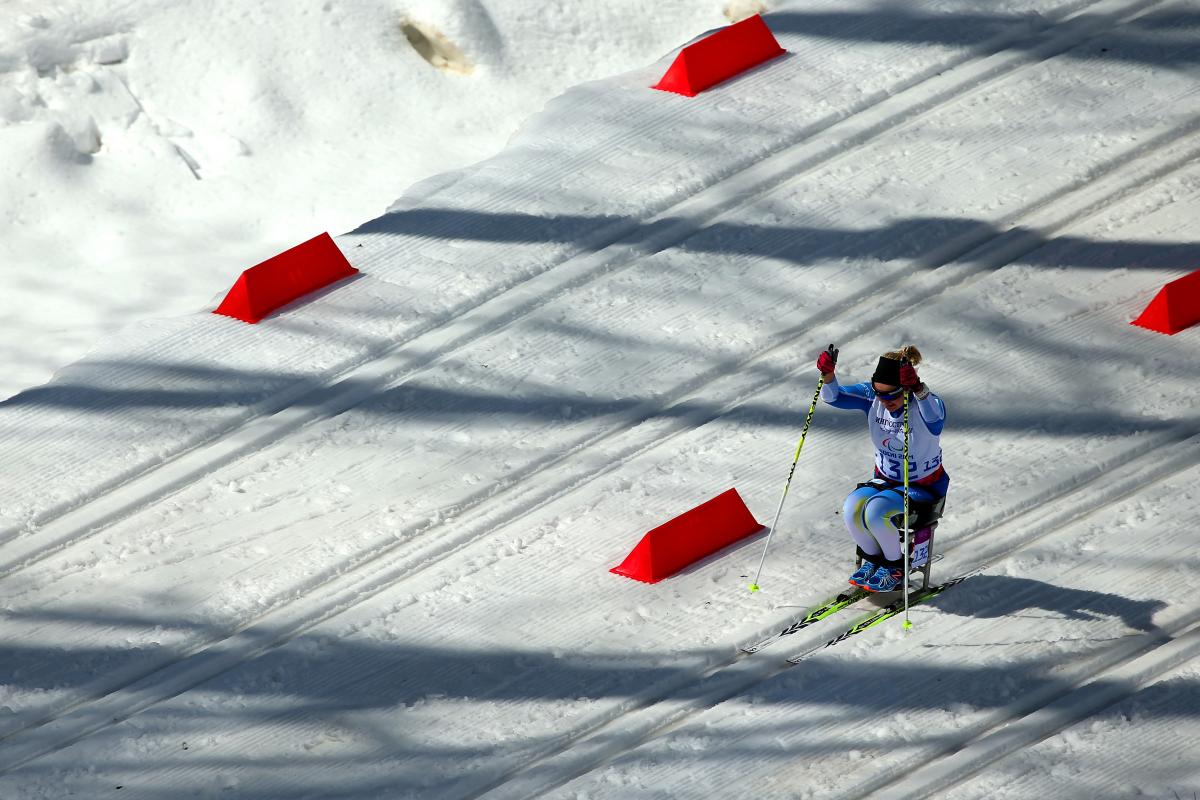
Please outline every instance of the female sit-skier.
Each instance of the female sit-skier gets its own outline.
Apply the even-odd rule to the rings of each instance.
[[[899,526],[893,523],[903,516],[904,392],[910,392],[909,477],[910,503],[931,503],[945,496],[950,480],[942,465],[940,439],[945,417],[945,404],[920,381],[915,368],[921,362],[921,352],[912,345],[881,355],[871,380],[849,386],[840,385],[835,376],[836,353],[823,351],[816,364],[823,377],[820,399],[837,408],[863,411],[867,416],[869,432],[876,450],[874,479],[849,494],[843,508],[844,521],[863,561],[848,582],[872,592],[892,592],[903,581],[904,567]]]

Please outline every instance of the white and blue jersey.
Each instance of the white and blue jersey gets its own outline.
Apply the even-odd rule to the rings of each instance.
[[[876,451],[875,462],[877,475],[898,482],[903,480],[904,425],[902,409],[891,413],[877,397],[870,381],[843,387],[834,378],[822,386],[820,396],[823,401],[837,408],[860,410],[867,415],[870,434]],[[940,438],[945,419],[945,408],[941,399],[931,392],[922,400],[916,400],[910,406],[909,471],[910,482],[917,483],[928,478],[931,482],[942,476],[942,454]],[[915,408],[917,414],[910,413]]]

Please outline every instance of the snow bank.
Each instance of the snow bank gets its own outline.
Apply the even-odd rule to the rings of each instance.
[[[378,215],[412,182],[478,161],[500,149],[522,120],[568,86],[650,62],[693,35],[726,22],[719,0],[662,0],[658,2],[546,3],[536,0],[412,0],[286,4],[218,0],[214,2],[43,2],[12,0],[0,20],[0,237],[0,317],[5,320],[0,398],[41,382],[88,350],[99,337],[141,318],[171,316],[208,307],[242,269],[324,230],[338,233]],[[445,70],[431,66],[405,36],[406,26],[424,29],[471,69]]]

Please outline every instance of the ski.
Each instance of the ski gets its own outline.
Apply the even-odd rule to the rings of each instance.
[[[748,654],[753,654],[789,635],[795,634],[801,630],[829,617],[873,593],[859,588],[850,588],[829,599],[823,603],[809,610],[802,618],[763,640],[742,647],[741,652]],[[934,557],[934,562],[940,561],[943,555],[939,554]]]
[[[781,639],[825,619],[850,606],[869,595],[867,590],[856,588],[852,588],[844,591],[808,611],[804,617],[765,639],[753,644],[741,647],[743,653],[752,654]]]
[[[788,663],[796,664],[821,650],[835,645],[904,612],[904,598],[901,597],[855,622],[840,634],[819,647],[809,651],[789,658]],[[968,573],[936,585],[910,593],[908,600],[909,607],[924,602],[961,583],[975,573]]]

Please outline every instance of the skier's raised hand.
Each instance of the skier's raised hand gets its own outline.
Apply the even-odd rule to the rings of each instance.
[[[900,368],[899,373],[899,378],[901,386],[906,390],[919,396],[923,393],[924,385],[920,380],[915,367],[908,363],[904,363]]]
[[[838,350],[831,345],[829,349],[821,353],[817,361],[816,365],[825,380],[829,380],[835,373]]]

